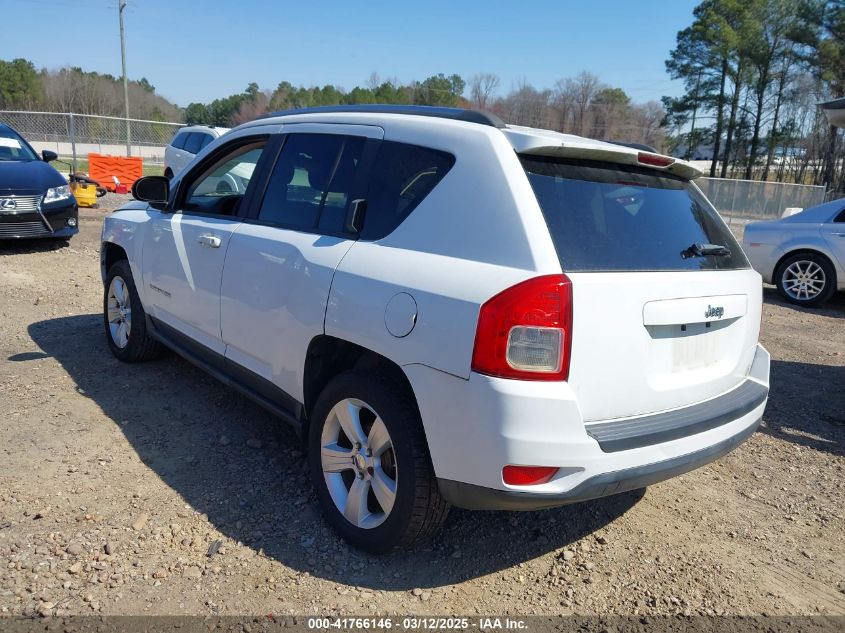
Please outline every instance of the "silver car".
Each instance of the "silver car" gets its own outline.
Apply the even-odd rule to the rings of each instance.
[[[781,294],[790,302],[809,307],[818,306],[827,300],[838,290],[845,290],[845,198],[806,209],[800,213],[775,221],[750,223],[746,226],[743,239],[743,247],[752,265],[762,276],[765,282],[776,285]]]

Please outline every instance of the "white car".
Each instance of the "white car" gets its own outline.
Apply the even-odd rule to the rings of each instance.
[[[196,125],[181,128],[165,148],[164,161],[164,175],[169,178],[182,171],[194,158],[198,153],[213,141],[227,132],[229,128]]]
[[[190,168],[173,179],[146,177],[135,182],[134,201],[106,218],[101,241],[105,332],[113,354],[125,361],[149,360],[164,344],[276,413],[305,436],[314,486],[328,521],[352,544],[375,553],[411,543],[435,532],[451,504],[470,509],[538,509],[585,500],[643,487],[705,464],[733,449],[758,427],[768,396],[769,354],[758,344],[762,283],[719,216],[691,180],[700,173],[686,162],[635,149],[542,130],[508,126],[489,114],[447,108],[360,106],[293,111],[246,123],[201,153]],[[244,192],[221,192],[217,186],[236,171]]]
[[[765,282],[776,285],[782,296],[792,303],[815,308],[826,301],[838,290],[845,290],[845,200],[841,199],[813,207],[776,221],[750,223],[744,229],[743,244],[751,264],[761,275]]]

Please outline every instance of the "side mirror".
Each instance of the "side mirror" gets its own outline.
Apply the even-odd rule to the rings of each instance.
[[[133,183],[131,193],[136,200],[147,202],[157,208],[163,208],[167,203],[169,199],[170,189],[170,183],[169,179],[163,176],[146,176],[138,179]]]
[[[42,160],[46,162],[50,162],[55,160],[59,157],[57,153],[49,150],[42,150],[41,154],[42,156]]]

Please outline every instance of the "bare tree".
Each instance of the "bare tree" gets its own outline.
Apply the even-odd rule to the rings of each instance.
[[[592,126],[590,111],[590,105],[598,93],[607,86],[601,83],[598,77],[587,72],[581,72],[577,77],[558,80],[555,85],[554,102],[559,120],[559,130],[580,135],[588,134]]]
[[[599,90],[604,87],[597,76],[587,72],[582,72],[572,81],[572,87],[574,92],[576,109],[575,114],[576,117],[575,122],[577,133],[582,135],[587,133],[590,122],[588,118],[589,107]]]
[[[490,100],[494,92],[499,85],[500,81],[499,77],[492,73],[485,73],[475,74],[470,80],[470,95],[473,106],[482,109],[487,109],[490,104]]]
[[[659,102],[650,101],[643,104],[636,104],[630,107],[630,124],[621,135],[629,141],[641,143],[654,147],[660,151],[665,151],[666,139],[665,129],[662,124],[665,117],[665,110]]]

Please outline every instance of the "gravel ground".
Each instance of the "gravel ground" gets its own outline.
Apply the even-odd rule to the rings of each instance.
[[[98,266],[98,237],[103,210],[84,210],[79,234],[69,244],[23,243],[0,245],[0,613],[5,614],[477,614],[845,614],[845,296],[814,312],[781,303],[772,289],[766,289],[762,339],[773,355],[771,397],[762,429],[739,449],[709,466],[642,491],[543,512],[514,514],[453,511],[436,541],[387,557],[371,557],[346,547],[321,520],[298,444],[283,426],[262,410],[173,355],[136,367],[118,363],[107,350],[100,319],[101,289]],[[103,206],[113,206],[122,197],[109,195]]]

